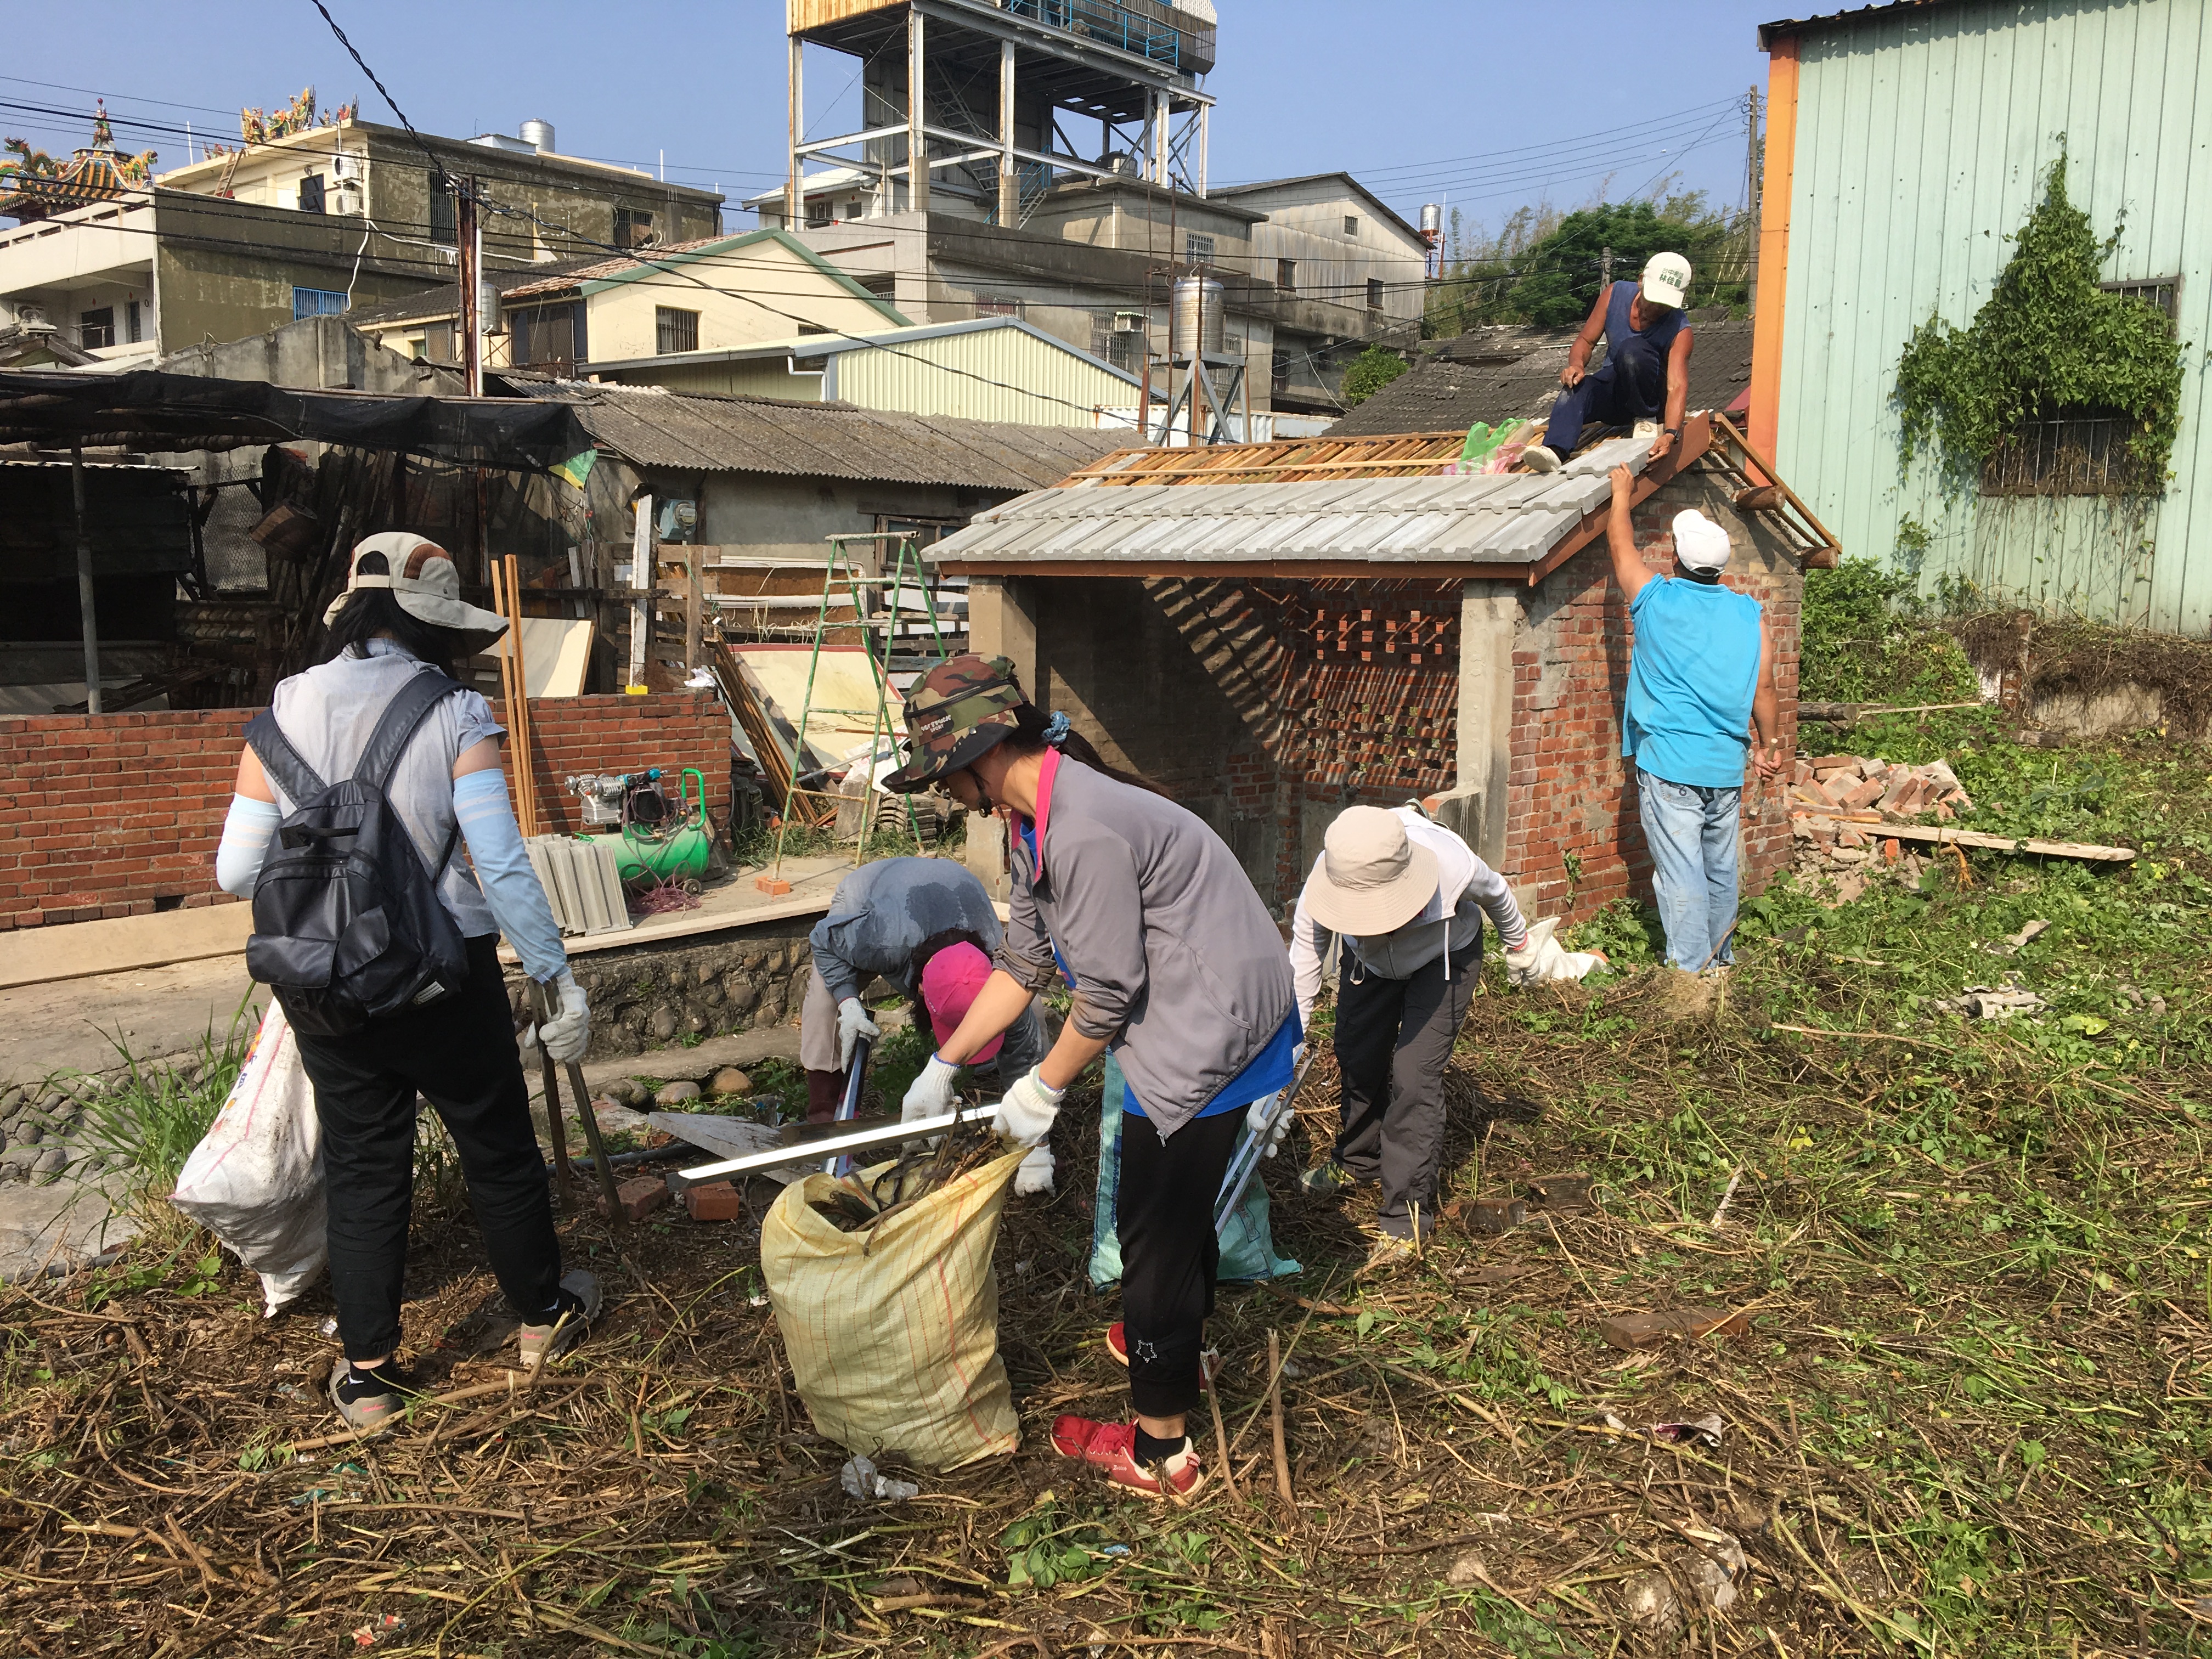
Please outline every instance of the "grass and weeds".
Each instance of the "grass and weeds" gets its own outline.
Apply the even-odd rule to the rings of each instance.
[[[1920,593],[1916,560],[1908,556],[1897,569],[1868,558],[1848,558],[1833,569],[1806,571],[1801,617],[1800,696],[1807,701],[1879,703],[1911,706],[1969,702],[1979,696],[1978,684],[1965,650],[1936,621]]]
[[[191,1257],[0,1301],[0,1480],[19,1507],[0,1559],[0,1624],[41,1654],[350,1650],[359,1629],[390,1654],[1075,1654],[1185,1648],[1256,1654],[1966,1656],[2212,1655],[2212,755],[2152,739],[2026,751],[1978,715],[1873,727],[1853,745],[1899,760],[1948,758],[1978,802],[1973,825],[2137,847],[2122,867],[1978,854],[1832,910],[1785,884],[1747,904],[1736,970],[1716,985],[1647,969],[1516,994],[1490,968],[1458,1049],[1441,1197],[1526,1195],[1553,1173],[1592,1176],[1595,1202],[1480,1237],[1449,1220],[1419,1263],[1360,1278],[1372,1192],[1324,1201],[1296,1187],[1335,1124],[1326,1059],[1284,1156],[1266,1166],[1279,1251],[1306,1264],[1286,1285],[1222,1289],[1212,1330],[1240,1502],[1218,1478],[1186,1507],[1120,1498],[1048,1445],[1056,1413],[1118,1413],[1123,1380],[1098,1340],[1118,1305],[1086,1287],[1097,1093],[1078,1089],[1062,1116],[1059,1194],[1007,1204],[998,1247],[999,1334],[1024,1437],[1015,1456],[920,1480],[923,1495],[896,1507],[848,1499],[794,1389],[758,1274],[758,1220],[696,1226],[668,1208],[619,1237],[581,1213],[561,1218],[567,1255],[608,1281],[610,1316],[532,1400],[506,1399],[494,1286],[475,1226],[422,1200],[408,1265],[407,1346],[438,1390],[495,1385],[365,1446],[325,1443],[323,1294],[265,1323],[235,1267]],[[1630,1351],[1607,1344],[1605,1319],[1692,1308],[1741,1315],[1741,1325]],[[2007,975],[2050,1006],[2005,1023],[1967,1021],[1937,1005]],[[1277,1498],[1266,1383],[1269,1333],[1280,1341],[1291,1504]],[[1644,919],[1618,909],[1577,931],[1628,966],[1651,941]]]

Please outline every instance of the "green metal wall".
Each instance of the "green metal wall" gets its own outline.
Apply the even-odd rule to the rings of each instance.
[[[1906,518],[1930,531],[1923,586],[1949,572],[2018,602],[2198,635],[2212,623],[2212,463],[2202,412],[2212,316],[2212,27],[2203,0],[1963,0],[1814,31],[1802,36],[1776,459],[1784,476],[1855,556],[1893,558]],[[2188,344],[2180,434],[2167,493],[2137,525],[2094,497],[1947,500],[1924,459],[1900,482],[1894,387],[1898,359],[1912,331],[1933,313],[1963,325],[1986,300],[2063,145],[2069,158],[2069,194],[2104,238],[2125,222],[2104,275],[2112,281],[2179,277],[2178,334]]]

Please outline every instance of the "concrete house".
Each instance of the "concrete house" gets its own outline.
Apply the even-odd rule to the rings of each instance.
[[[551,271],[524,270],[493,273],[489,278],[498,293],[498,315],[487,314],[487,368],[545,370],[571,375],[589,358],[623,361],[741,348],[805,332],[860,333],[906,325],[907,318],[785,232],[763,231],[654,247],[647,257],[619,256],[567,264]],[[451,283],[368,310],[353,319],[365,332],[407,357],[434,362],[457,362],[458,290]]]
[[[1613,464],[1638,469],[1636,536],[1655,566],[1670,558],[1672,514],[1693,505],[1727,526],[1739,550],[1725,580],[1763,601],[1777,636],[1785,741],[1794,731],[1802,560],[1821,550],[1799,520],[1734,505],[1747,483],[1741,447],[1711,416],[1698,415],[1675,457],[1644,471],[1644,446],[1623,438],[1595,445],[1554,476],[1456,476],[1462,434],[1370,437],[1187,451],[1127,450],[1048,489],[985,510],[936,549],[941,570],[969,578],[973,647],[1013,657],[1039,704],[1064,709],[1109,758],[1153,776],[1222,833],[1262,895],[1286,915],[1328,823],[1346,805],[1424,799],[1513,883],[1533,914],[1583,915],[1648,882],[1649,861],[1634,811],[1632,773],[1619,753],[1630,639],[1601,538]],[[1747,792],[1742,835],[1746,881],[1756,887],[1787,863],[1791,836],[1781,793]]]
[[[848,403],[872,410],[1054,426],[1120,426],[1133,431],[1141,386],[1139,379],[1015,317],[985,317],[967,321],[854,334],[807,335],[744,346],[585,364],[580,373],[607,383],[658,386],[674,391]]]
[[[2194,358],[2212,339],[2212,214],[2195,167],[2212,94],[2212,22],[2197,0],[1916,0],[1770,24],[1759,32],[1771,66],[1750,433],[1852,553],[1918,565],[1926,586],[1945,577],[1970,580],[1986,599],[2201,635],[2212,622],[2212,433],[2204,418],[2205,378],[2191,367],[2183,380],[2179,430],[2162,492],[2138,493],[2114,465],[2128,431],[2124,410],[2051,406],[2021,426],[1978,478],[1950,489],[1926,458],[1900,477],[1897,372],[1906,342],[1932,316],[1964,327],[1989,299],[2063,152],[2069,198],[2109,247],[2102,285],[2160,312]]]
[[[0,231],[0,326],[51,324],[100,369],[149,367],[162,355],[203,343],[231,342],[305,317],[375,304],[453,282],[458,219],[453,195],[434,188],[430,166],[414,138],[399,129],[348,118],[208,158]],[[495,134],[465,141],[431,137],[425,141],[452,173],[477,178],[483,198],[515,213],[487,215],[483,231],[488,273],[530,267],[612,245],[692,240],[718,234],[720,198],[714,192],[661,183],[641,171],[554,154],[550,129],[535,123],[544,146]]]

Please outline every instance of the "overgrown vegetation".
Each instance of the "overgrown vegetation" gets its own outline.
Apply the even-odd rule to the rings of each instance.
[[[1492,234],[1468,223],[1455,210],[1447,236],[1443,279],[1431,289],[1425,328],[1431,337],[1451,337],[1486,324],[1516,323],[1570,327],[1585,320],[1603,283],[1608,248],[1613,281],[1635,277],[1650,254],[1668,250],[1687,257],[1696,275],[1690,301],[1694,307],[1724,306],[1740,313],[1749,303],[1747,281],[1751,230],[1747,218],[1714,209],[1705,191],[1684,191],[1659,199],[1595,204],[1564,215],[1545,204],[1517,210]]]
[[[1354,408],[1408,372],[1409,366],[1403,356],[1378,343],[1370,345],[1347,366],[1340,393],[1340,400],[1346,409]]]
[[[1972,701],[1980,695],[1975,674],[1959,643],[1930,619],[1911,572],[1887,568],[1870,558],[1848,558],[1833,569],[1806,571],[1802,601],[1799,694],[1802,700],[1913,705]]]
[[[1121,1499],[1046,1445],[1055,1413],[1115,1412],[1124,1379],[1098,1341],[1118,1305],[1085,1285],[1097,1092],[1079,1086],[1059,1128],[1060,1195],[1007,1204],[997,1254],[1000,1336],[1024,1422],[1018,1455],[921,1480],[922,1496],[896,1508],[848,1499],[792,1389],[759,1279],[754,1224],[693,1225],[666,1208],[617,1238],[588,1214],[563,1215],[564,1249],[610,1282],[609,1317],[533,1398],[510,1399],[486,1326],[497,1304],[477,1234],[418,1199],[406,1339],[441,1390],[489,1385],[368,1445],[323,1444],[321,1297],[268,1324],[235,1267],[182,1255],[100,1280],[0,1294],[0,1480],[18,1505],[2,1622],[40,1652],[99,1654],[361,1648],[411,1653],[896,1654],[951,1659],[1201,1643],[1253,1654],[1509,1653],[1527,1659],[1692,1653],[2051,1659],[2212,1653],[2212,753],[2154,738],[2032,750],[1984,709],[1862,724],[1852,745],[1903,763],[1945,758],[1976,799],[1970,826],[2136,847],[2131,866],[1963,854],[1832,910],[1786,882],[1747,902],[1734,975],[1686,1000],[1659,972],[1515,994],[1487,967],[1448,1085],[1445,1196],[1530,1196],[1535,1177],[1587,1172],[1596,1208],[1544,1210],[1503,1236],[1447,1224],[1419,1263],[1358,1279],[1373,1194],[1318,1200],[1295,1184],[1336,1124],[1328,1060],[1283,1156],[1265,1166],[1279,1250],[1306,1263],[1298,1281],[1219,1292],[1220,1401],[1242,1501],[1217,1478],[1188,1507]],[[1692,1307],[1741,1314],[1740,1331],[1626,1350],[1600,1334],[1607,1317]],[[2008,976],[2049,1005],[2008,1022],[1965,1020],[1948,1000]],[[1269,1333],[1281,1344],[1291,1506],[1276,1499],[1267,1394]],[[1575,931],[1628,966],[1650,945],[1648,918],[1621,907]]]
[[[2183,353],[2161,313],[2135,299],[2099,288],[2100,271],[2120,235],[2100,244],[2087,214],[2071,204],[2067,190],[2068,161],[2063,153],[2051,168],[2044,197],[2014,240],[2015,250],[1970,325],[1960,330],[1933,313],[1909,340],[1899,363],[1895,399],[1901,418],[1900,471],[1925,448],[1936,451],[1948,484],[1963,490],[2026,420],[2118,414],[2131,423],[2127,446],[2146,495],[2161,493],[2179,423]]]

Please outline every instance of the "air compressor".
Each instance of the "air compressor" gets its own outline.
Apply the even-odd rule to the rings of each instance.
[[[580,800],[585,830],[578,838],[607,843],[616,854],[622,880],[628,887],[642,888],[665,883],[695,888],[709,875],[714,854],[714,828],[705,806],[703,774],[696,769],[683,769],[674,799],[666,794],[661,768],[631,773],[569,775],[563,783]],[[595,833],[593,826],[611,826]]]

